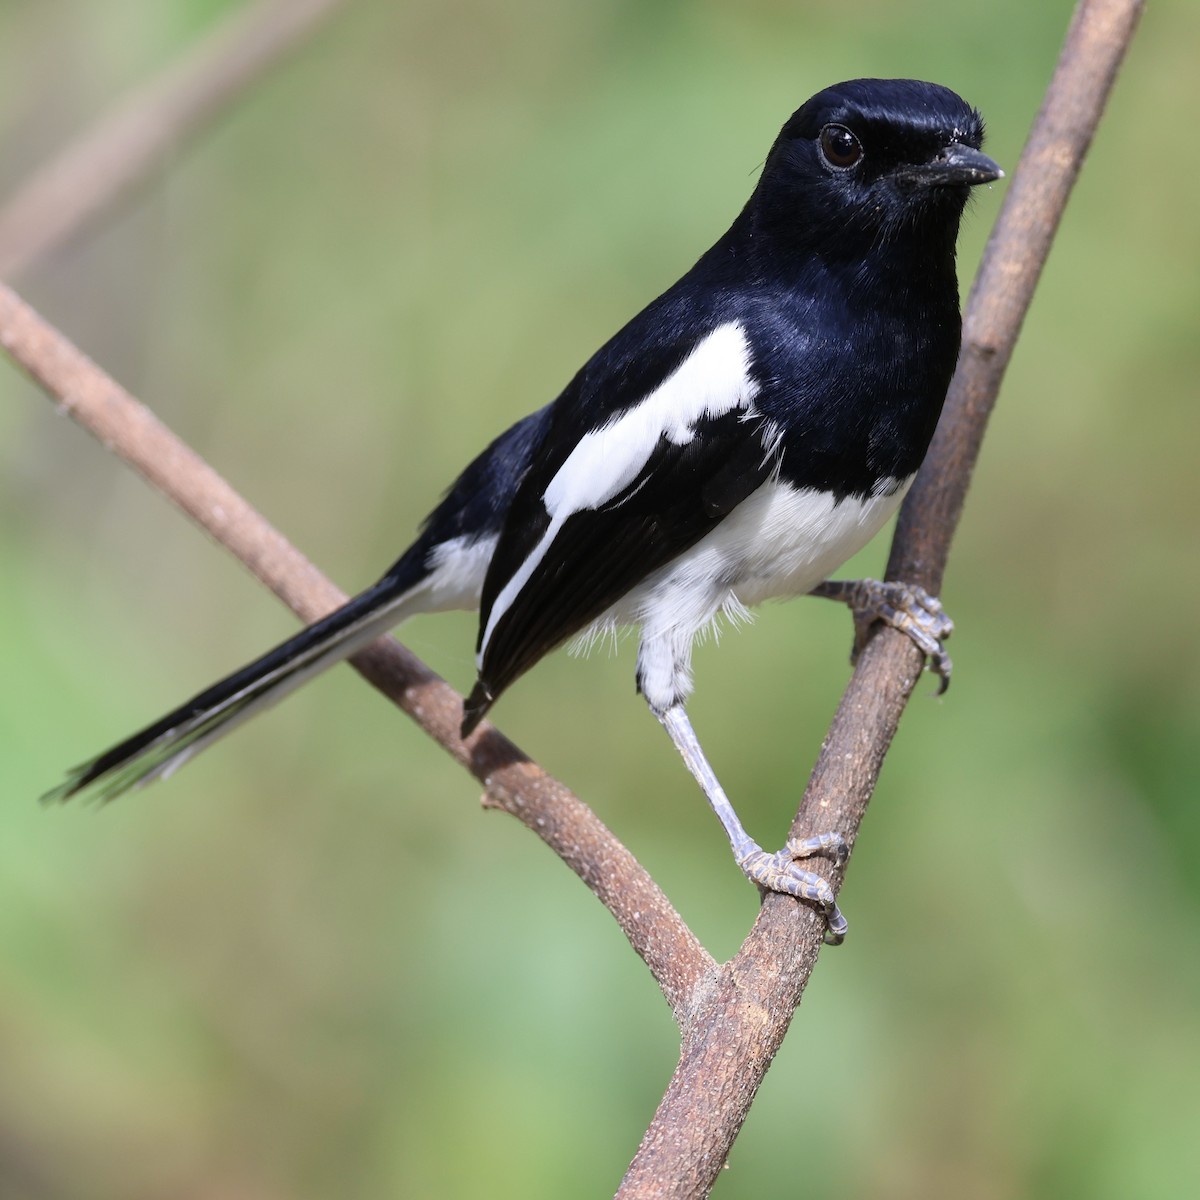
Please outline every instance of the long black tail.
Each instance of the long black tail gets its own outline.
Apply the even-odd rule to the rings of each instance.
[[[421,608],[420,599],[425,572],[418,563],[407,563],[408,555],[388,575],[338,609],[114,747],[69,772],[66,782],[43,796],[43,802],[64,801],[88,788],[101,802],[111,800],[130,789],[169,775],[186,761],[256,713],[280,700],[314,675],[348,657]]]

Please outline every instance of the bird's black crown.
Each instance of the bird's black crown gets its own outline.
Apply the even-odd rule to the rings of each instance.
[[[860,79],[833,85],[816,94],[794,113],[782,129],[777,145],[794,140],[815,141],[827,123],[846,126],[871,148],[881,170],[884,164],[915,163],[925,161],[952,141],[979,150],[984,142],[984,121],[979,112],[948,87],[909,79]]]

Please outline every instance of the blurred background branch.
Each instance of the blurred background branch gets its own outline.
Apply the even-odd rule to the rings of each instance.
[[[170,156],[219,117],[284,56],[293,50],[345,0],[255,0],[236,12],[178,62],[126,98],[30,176],[0,208],[0,278],[13,279],[94,222],[154,172],[163,169]]]

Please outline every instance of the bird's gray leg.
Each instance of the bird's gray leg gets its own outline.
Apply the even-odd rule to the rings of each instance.
[[[942,643],[953,632],[953,623],[943,609],[940,601],[917,586],[899,582],[862,579],[853,581],[833,580],[820,583],[810,594],[845,603],[850,607],[855,623],[855,641],[851,661],[855,661],[867,642],[872,624],[879,620],[906,634],[929,659],[929,668],[941,678],[938,694],[944,693],[950,682],[952,662]]]
[[[840,865],[848,853],[845,841],[839,833],[825,833],[807,838],[790,840],[783,850],[775,854],[768,853],[746,832],[703,752],[682,704],[676,703],[662,710],[650,707],[668,733],[688,768],[696,779],[727,834],[738,866],[749,879],[764,890],[784,893],[816,904],[823,910],[827,925],[825,940],[828,944],[839,944],[845,936],[847,925],[828,882],[818,874],[802,869],[795,860],[828,854]]]

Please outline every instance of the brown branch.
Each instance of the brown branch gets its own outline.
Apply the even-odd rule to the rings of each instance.
[[[1142,8],[1141,0],[1080,0],[1046,98],[1024,150],[974,286],[964,324],[964,344],[940,429],[899,522],[889,569],[893,574],[937,591],[989,413],[1068,196],[1101,115]],[[722,972],[687,1026],[679,1065],[618,1194],[621,1199],[706,1196],[714,1183],[803,992],[819,950],[823,923],[816,913],[780,896],[769,896],[741,950]],[[854,840],[886,751],[921,670],[920,654],[904,636],[885,628],[864,650],[824,743],[791,833],[795,836],[835,827]]]
[[[713,961],[646,871],[586,805],[524,755],[516,746],[486,722],[466,741],[459,737],[462,697],[409,651],[391,639],[382,639],[350,661],[357,669],[486,786],[485,804],[510,812],[537,834],[577,873],[613,915],[654,976],[677,1016],[686,1009],[700,980],[714,969]],[[345,602],[346,597],[215,472],[144,407],[4,285],[0,283],[0,346],[73,418],[171,500],[240,561],[306,623],[317,619]]]
[[[330,14],[344,0],[259,0],[229,19],[180,61],[134,93],[33,174],[0,210],[0,278],[10,279],[63,244],[163,164],[170,153],[205,127]]]

